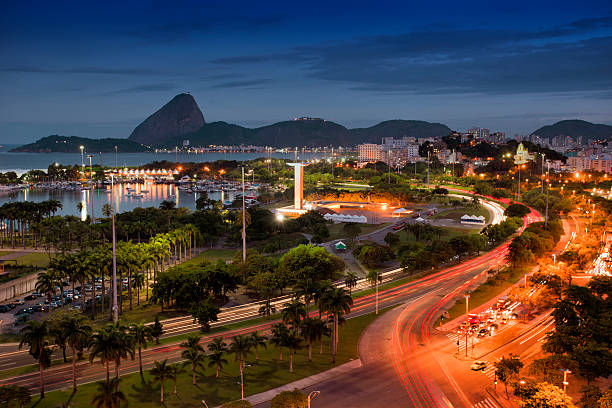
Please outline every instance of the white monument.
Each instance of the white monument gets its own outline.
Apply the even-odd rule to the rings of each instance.
[[[294,167],[295,174],[294,179],[294,210],[303,210],[303,168],[309,164],[305,163],[288,163],[289,166]]]

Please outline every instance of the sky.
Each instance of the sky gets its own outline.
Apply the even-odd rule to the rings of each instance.
[[[222,121],[255,127],[301,116],[321,117],[350,127],[366,127],[388,119],[412,119],[443,123],[458,131],[477,126],[503,131],[509,135],[529,133],[541,126],[561,120],[578,118],[597,123],[612,123],[612,1],[515,1],[507,2],[473,1],[400,2],[390,1],[260,2],[218,1],[32,1],[4,2],[0,25],[0,144],[26,143],[51,134],[91,137],[128,137],[135,126],[181,91],[194,95],[207,122]]]

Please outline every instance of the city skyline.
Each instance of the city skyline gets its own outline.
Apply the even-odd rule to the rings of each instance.
[[[530,4],[528,13],[519,4],[495,9],[485,3],[406,6],[388,1],[376,6],[310,3],[309,7],[269,3],[258,8],[182,2],[175,6],[108,3],[89,5],[61,2],[35,5],[11,4],[2,17],[2,54],[12,56],[0,65],[0,90],[0,143],[26,143],[54,133],[87,137],[127,137],[134,127],[178,92],[191,92],[197,99],[207,121],[223,121],[254,127],[302,116],[322,117],[350,127],[370,126],[380,121],[399,118],[441,122],[458,131],[478,126],[514,133],[527,133],[558,120],[579,118],[597,123],[610,123],[609,111],[604,107],[612,94],[612,81],[608,75],[612,62],[612,8],[603,1],[577,5],[553,3]]]

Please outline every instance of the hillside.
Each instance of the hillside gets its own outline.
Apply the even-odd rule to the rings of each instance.
[[[389,137],[400,138],[405,136],[410,137],[424,138],[445,136],[452,132],[450,128],[443,124],[414,120],[388,120],[368,128],[358,128],[349,130],[354,140],[358,140],[358,143],[380,143],[383,137]]]
[[[138,152],[147,151],[146,147],[138,143],[125,139],[108,138],[102,139],[92,139],[73,136],[68,136],[52,135],[40,139],[33,143],[17,147],[9,151],[12,152],[55,152],[76,153],[80,152],[80,145],[84,146],[86,152],[115,152],[115,145],[122,152]]]
[[[176,96],[135,128],[128,139],[135,142],[148,145],[158,145],[166,143],[167,141],[196,131],[202,127],[205,123],[203,115],[192,95],[183,93]]]
[[[544,139],[548,139],[557,136],[570,136],[575,139],[579,136],[583,136],[583,138],[591,140],[598,139],[607,139],[612,138],[612,126],[601,124],[595,124],[581,120],[564,120],[551,125],[544,126],[531,133],[537,135]]]

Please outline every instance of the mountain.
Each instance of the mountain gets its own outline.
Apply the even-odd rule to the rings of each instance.
[[[356,128],[350,130],[352,137],[360,143],[381,143],[381,139],[384,137],[400,138],[405,136],[410,137],[422,138],[441,137],[452,133],[452,130],[445,125],[438,123],[432,123],[423,121],[411,120],[388,120],[368,128]]]
[[[549,139],[556,136],[570,136],[575,139],[579,136],[583,136],[584,140],[603,139],[608,139],[612,138],[612,126],[601,124],[595,124],[581,120],[564,120],[556,123],[555,124],[542,127],[533,132],[532,135],[537,135],[544,139]]]
[[[76,153],[80,151],[80,146],[84,146],[86,152],[115,152],[115,145],[122,152],[138,152],[145,151],[148,149],[139,143],[124,139],[109,138],[101,139],[92,139],[73,136],[68,136],[52,135],[40,139],[33,143],[17,147],[10,150],[12,152],[57,152]]]
[[[202,113],[192,95],[183,93],[176,96],[134,129],[128,139],[134,142],[149,145],[156,145],[163,144],[169,140],[197,131],[205,125],[205,121]]]
[[[182,146],[182,140],[189,140],[191,146],[222,145],[263,145],[281,147],[304,146],[308,147],[327,146],[350,146],[362,143],[381,143],[382,137],[392,137],[399,138],[404,136],[424,138],[429,137],[443,136],[453,132],[446,125],[421,121],[405,120],[394,120],[383,122],[368,128],[349,129],[332,121],[308,118],[281,122],[253,129],[222,122],[207,123],[199,130],[190,134],[168,140],[162,144],[166,147]]]

